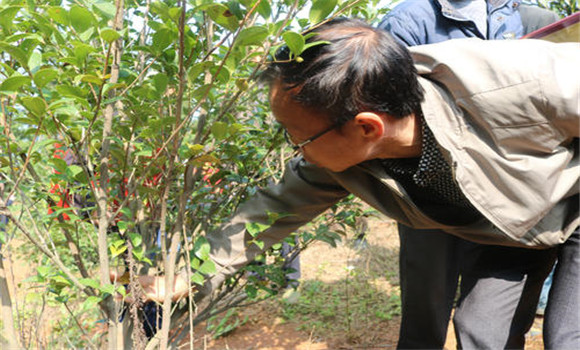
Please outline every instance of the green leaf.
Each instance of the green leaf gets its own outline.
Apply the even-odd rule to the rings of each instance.
[[[209,243],[205,237],[204,237],[199,236],[196,240],[194,246],[194,255],[198,257],[200,259],[204,261],[208,260],[209,259],[211,247]]]
[[[4,69],[6,73],[7,76],[10,76],[14,74],[15,72],[15,70],[11,67],[5,63],[1,62],[0,63],[0,67]]]
[[[194,145],[188,144],[187,147],[187,158],[198,155],[199,154],[203,151],[205,147],[203,145],[199,144],[192,144]]]
[[[159,73],[152,77],[153,83],[157,92],[161,95],[164,93],[167,87],[169,79],[167,75]]]
[[[61,275],[57,275],[52,278],[52,282],[56,284],[61,288],[68,286],[72,286],[72,285],[71,281],[65,278],[65,277]]]
[[[83,43],[77,42],[73,42],[74,46],[75,46],[74,50],[74,54],[77,59],[78,62],[81,63],[86,59],[89,54],[96,51],[97,50],[93,47],[89,45]]]
[[[264,231],[270,227],[272,225],[267,225],[255,222],[250,222],[252,223],[247,223],[246,222],[245,227],[249,234],[253,237],[255,237],[260,233]]]
[[[34,74],[33,78],[36,85],[40,90],[50,82],[58,77],[59,73],[55,70],[50,68],[46,68],[38,71]]]
[[[39,117],[43,116],[46,110],[46,106],[44,101],[42,98],[38,97],[23,97],[21,100],[22,105],[31,113],[35,116]]]
[[[98,290],[100,286],[100,282],[95,279],[83,278],[81,279],[79,279],[79,281],[82,285],[93,288]]]
[[[98,290],[99,289],[102,293],[113,295],[115,294],[115,286],[112,284],[107,284],[103,286],[99,286]]]
[[[120,33],[112,29],[108,28],[101,30],[100,36],[102,39],[108,43],[111,43],[121,37]]]
[[[4,28],[5,29],[9,30],[12,28],[13,20],[18,12],[21,8],[18,6],[13,6],[5,8],[1,11],[0,12],[0,26]]]
[[[230,79],[231,74],[229,70],[225,65],[220,68],[219,66],[213,67],[210,71],[215,77],[215,81],[219,83],[220,84],[226,84]],[[219,69],[219,72],[216,77],[216,74],[218,69]]]
[[[51,163],[52,163],[54,170],[58,172],[58,173],[62,173],[65,172],[68,165],[67,164],[63,159],[57,158],[52,158],[48,161]]]
[[[214,262],[210,260],[206,260],[199,268],[198,271],[206,275],[209,275],[214,273],[217,271]]]
[[[204,11],[208,14],[211,19],[219,25],[233,32],[238,29],[239,23],[237,19],[233,13],[224,5],[220,4],[213,4],[209,5],[204,5],[199,8]]]
[[[181,15],[181,8],[177,7],[173,7],[175,8],[170,8],[168,12],[170,18],[174,20],[177,24],[178,23],[180,15]]]
[[[26,53],[21,49],[18,47],[2,42],[0,42],[0,51],[3,51],[7,53],[13,58],[20,63],[23,68],[27,68],[28,66],[28,57]]]
[[[156,1],[151,3],[151,12],[158,15],[162,18],[166,19],[170,17],[169,14],[169,7],[164,3],[160,1]]]
[[[73,5],[69,12],[69,19],[72,26],[78,33],[84,32],[90,28],[93,24],[95,20],[91,12],[85,8],[77,5]]]
[[[212,61],[204,61],[194,65],[189,69],[188,73],[188,77],[191,83],[195,82],[197,78],[201,75],[207,70],[208,70],[215,65]]]
[[[80,37],[81,41],[86,42],[90,40],[95,32],[95,27],[90,27],[89,29],[79,34],[79,39]]]
[[[91,83],[101,86],[103,84],[103,80],[93,75],[86,74],[84,75],[79,75],[75,77],[75,82],[82,81],[82,82]]]
[[[47,277],[50,273],[51,271],[51,267],[47,266],[38,266],[37,268],[37,272],[39,276],[43,277]]]
[[[173,41],[173,33],[170,29],[166,28],[163,28],[159,30],[153,35],[153,41],[152,46],[155,50],[156,52],[160,53],[170,45]]]
[[[272,10],[269,1],[261,1],[258,6],[257,9],[258,13],[265,19],[268,20],[270,15],[271,15]]]
[[[309,17],[311,23],[316,24],[325,19],[328,15],[332,13],[337,4],[337,0],[315,0],[310,10]]]
[[[78,174],[83,172],[83,168],[77,165],[69,165],[66,170],[65,172],[68,177],[72,179],[74,179]]]
[[[77,97],[84,98],[86,95],[82,90],[76,87],[68,85],[57,85],[56,87],[56,91],[63,96],[72,97]]]
[[[60,24],[65,26],[69,24],[69,15],[67,11],[64,8],[55,6],[54,7],[50,7],[47,11],[48,14],[50,18],[51,18],[56,22]]]
[[[247,284],[245,288],[246,294],[252,299],[256,298],[258,290],[254,285]]]
[[[145,256],[145,252],[146,252],[144,247],[141,247],[141,249],[135,249],[133,250],[133,254],[137,259],[138,261],[148,263],[149,265],[153,265],[152,261],[147,257]]]
[[[303,36],[301,34],[294,32],[290,31],[286,31],[282,36],[286,44],[291,51],[295,56],[299,56],[302,52],[304,48],[305,44],[305,40]]]
[[[216,140],[222,140],[227,136],[228,132],[228,126],[226,123],[222,122],[214,122],[211,127],[211,131]]]
[[[0,84],[0,91],[17,91],[22,87],[26,85],[30,85],[31,81],[32,80],[28,77],[22,76],[15,76],[7,78],[2,84]]]
[[[139,247],[142,243],[142,237],[140,234],[133,232],[134,233],[129,233],[129,237],[134,247]]]
[[[118,238],[118,239],[112,242],[109,246],[109,248],[111,252],[112,257],[114,258],[120,255],[126,251],[127,247],[124,241],[120,238]]]
[[[203,285],[205,282],[205,278],[201,273],[197,272],[195,272],[191,277],[191,281],[199,285]]]
[[[98,303],[100,303],[102,299],[96,296],[89,296],[82,302],[83,306],[87,309],[92,309],[97,307]]]
[[[252,26],[254,27],[249,27],[242,30],[239,35],[236,41],[236,44],[242,46],[258,45],[262,45],[264,41],[268,36],[269,32],[267,28],[262,26]]]
[[[93,4],[93,8],[104,17],[109,19],[114,17],[116,13],[116,9],[115,5],[109,2],[100,2]]]
[[[193,92],[192,96],[195,100],[199,101],[203,98],[209,95],[210,90],[212,87],[212,85],[211,84],[207,84],[198,88]]]
[[[326,45],[331,43],[328,41],[314,41],[316,42],[311,42],[306,44],[304,47],[303,51],[304,51],[314,46],[321,45]]]
[[[33,71],[37,68],[42,65],[42,55],[41,53],[37,51],[33,51],[28,61],[28,65],[30,70]]]
[[[254,244],[262,250],[264,249],[264,243],[265,245],[264,241],[256,240],[252,240],[248,243],[253,244]]]

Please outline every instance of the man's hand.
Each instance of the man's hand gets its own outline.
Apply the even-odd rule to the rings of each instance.
[[[145,302],[152,301],[159,303],[163,303],[167,292],[171,293],[171,300],[175,302],[188,295],[189,289],[189,285],[187,282],[185,277],[181,275],[175,275],[174,280],[173,287],[171,290],[167,290],[165,283],[165,276],[156,276],[142,275],[138,277],[138,281],[142,289],[143,298]],[[114,282],[122,284],[129,284],[129,274],[127,273],[120,276],[115,272],[111,272],[110,275],[111,282]],[[126,302],[130,303],[135,300],[129,294],[125,299]]]

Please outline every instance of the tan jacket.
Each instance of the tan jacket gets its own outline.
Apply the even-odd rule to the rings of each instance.
[[[245,222],[267,222],[267,211],[293,214],[280,220],[259,236],[266,249],[318,215],[351,192],[384,214],[406,225],[417,228],[437,228],[466,239],[482,243],[542,248],[563,243],[580,223],[578,207],[580,170],[578,158],[578,140],[580,129],[580,44],[557,44],[533,40],[511,41],[484,41],[477,39],[466,39],[410,48],[425,92],[425,100],[422,106],[425,119],[454,170],[455,178],[464,194],[485,218],[471,225],[458,227],[443,225],[429,218],[411,202],[402,187],[385,173],[379,161],[367,161],[338,174],[321,169],[299,158],[291,161],[280,183],[265,189],[248,201],[222,230],[208,237],[212,246],[212,257],[218,266],[219,274],[211,281],[214,286],[223,280],[223,274],[233,273],[261,251],[256,245],[246,243],[251,239],[245,230]]]

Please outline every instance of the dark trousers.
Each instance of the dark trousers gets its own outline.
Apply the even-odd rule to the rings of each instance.
[[[556,257],[557,249],[539,250],[486,245],[469,242],[438,230],[417,230],[399,224],[400,244],[400,271],[402,318],[398,349],[443,349],[451,313],[459,286],[459,295],[454,317],[454,324],[459,348],[468,349],[523,349],[526,333],[532,326],[539,296],[545,277],[549,274]]]
[[[580,349],[580,230],[578,229],[565,243],[558,247],[558,262],[556,266],[545,313],[544,328],[544,344],[546,349]]]

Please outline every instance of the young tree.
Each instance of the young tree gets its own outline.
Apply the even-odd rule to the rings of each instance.
[[[216,270],[208,255],[209,247],[205,236],[218,228],[234,210],[268,178],[276,177],[291,153],[282,146],[282,139],[269,114],[266,91],[255,82],[269,55],[281,44],[287,44],[296,60],[306,45],[301,31],[334,16],[357,16],[372,20],[387,9],[378,9],[378,0],[275,0],[210,1],[206,0],[109,0],[43,1],[3,0],[0,4],[0,176],[5,188],[0,197],[0,213],[10,220],[1,234],[2,254],[10,247],[11,239],[28,241],[22,249],[29,261],[39,261],[38,275],[27,282],[43,287],[42,298],[64,307],[80,337],[56,340],[52,345],[114,348],[131,343],[138,348],[157,346],[164,348],[194,337],[193,326],[225,310],[272,295],[286,282],[279,264],[250,266],[254,274],[246,279],[243,271],[227,281],[211,299],[195,304],[193,287],[182,301],[173,304],[169,293],[161,303],[143,303],[136,275],[164,275],[166,285],[173,285],[175,273],[183,272],[194,287]],[[302,233],[298,251],[315,239],[333,243],[340,237],[328,228],[329,222],[345,216],[354,226],[354,205],[336,211],[317,226]],[[14,334],[21,346],[47,342],[24,335],[25,324],[18,320]],[[98,318],[104,320],[106,339],[91,336],[91,322]],[[264,228],[255,224],[248,231],[257,233]],[[111,282],[110,271],[116,271],[120,279]],[[65,324],[52,331],[65,334]],[[268,254],[279,257],[278,246]],[[266,262],[280,259],[261,257]],[[284,213],[272,213],[274,219]]]

